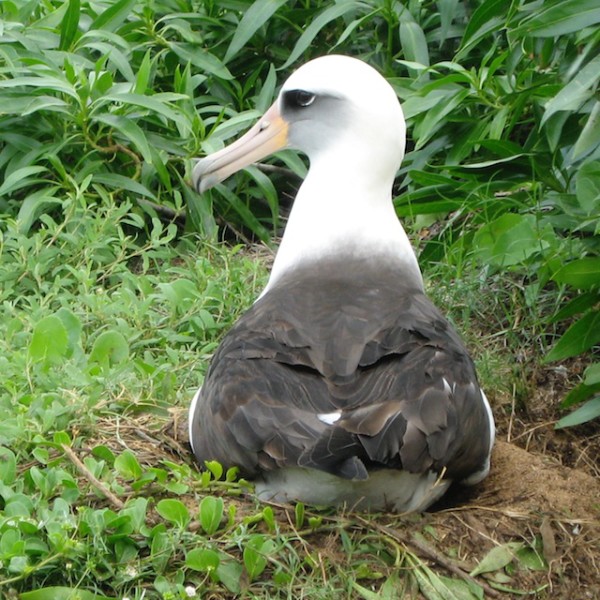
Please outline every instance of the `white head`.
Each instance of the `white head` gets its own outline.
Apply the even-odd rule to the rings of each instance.
[[[394,178],[404,155],[406,131],[403,113],[394,91],[384,78],[364,62],[350,57],[332,55],[315,59],[299,68],[284,84],[276,101],[252,129],[231,145],[199,161],[193,172],[194,185],[201,193],[243,167],[282,148],[291,147],[304,152],[310,160],[309,172],[296,197],[265,293],[286,273],[299,266],[334,257],[341,257],[343,262],[352,259],[368,260],[373,263],[384,261],[396,265],[417,287],[422,285],[421,274],[411,245],[395,214],[391,194]]]
[[[339,166],[349,172],[361,165],[370,169],[374,180],[391,182],[403,158],[405,145],[405,123],[401,107],[393,89],[377,71],[362,61],[347,56],[329,55],[312,60],[295,71],[284,84],[276,101],[255,126],[236,142],[224,149],[199,161],[193,172],[194,185],[200,191],[204,191],[243,167],[285,147],[291,147],[306,153],[312,164],[335,147],[335,159],[330,159],[328,168]]]

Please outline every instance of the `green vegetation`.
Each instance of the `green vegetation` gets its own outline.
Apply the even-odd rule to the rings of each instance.
[[[250,168],[201,198],[185,184],[193,158],[218,148],[248,127],[273,100],[277,84],[302,61],[332,51],[362,57],[379,69],[399,92],[409,124],[409,151],[397,182],[396,207],[410,232],[421,232],[420,263],[437,284],[431,292],[461,328],[504,333],[511,354],[526,348],[535,361],[564,361],[580,355],[587,365],[581,382],[565,398],[564,407],[579,405],[559,425],[582,423],[600,415],[600,363],[590,358],[600,339],[600,33],[598,0],[397,2],[372,0],[337,2],[143,0],[4,1],[0,6],[0,596],[30,600],[77,598],[296,597],[373,599],[421,595],[427,598],[483,598],[482,573],[496,573],[490,585],[511,587],[516,571],[546,569],[537,537],[507,543],[481,559],[471,578],[439,574],[427,567],[410,532],[403,537],[367,517],[259,505],[245,495],[248,485],[214,465],[200,474],[178,437],[178,426],[221,334],[254,299],[266,280],[265,261],[232,243],[234,235],[268,241],[277,227],[291,172],[301,176],[305,164],[291,152],[281,153],[287,173]],[[509,355],[478,351],[480,374],[487,387],[507,389],[518,383]],[[411,525],[435,539],[420,516]]]

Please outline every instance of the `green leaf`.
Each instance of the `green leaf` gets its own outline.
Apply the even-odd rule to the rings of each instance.
[[[121,476],[127,479],[138,480],[142,475],[143,471],[134,453],[129,450],[126,450],[114,459],[114,466]]]
[[[0,483],[6,486],[10,486],[15,481],[16,475],[16,458],[14,453],[8,448],[4,447],[0,447]]]
[[[223,516],[224,508],[224,504],[223,499],[211,496],[205,496],[200,503],[199,512],[199,519],[202,528],[207,535],[212,535],[218,530]]]
[[[185,563],[186,567],[202,572],[210,572],[216,570],[220,563],[219,553],[214,550],[207,548],[196,548],[191,550],[186,554]]]
[[[39,361],[48,364],[55,364],[60,362],[67,353],[68,345],[68,335],[65,326],[59,317],[55,315],[49,315],[38,322],[34,329],[28,350],[29,356],[33,361]]]
[[[169,93],[159,93],[149,96],[127,92],[119,92],[115,93],[110,93],[103,95],[99,102],[103,104],[107,102],[112,102],[144,108],[175,122],[181,122],[182,118],[181,114],[171,107],[170,103],[176,100],[183,100],[188,98],[185,95]]]
[[[147,197],[157,202],[156,196],[149,190],[145,186],[130,178],[116,173],[94,173],[93,177],[93,181],[117,190],[126,190],[132,193]]]
[[[42,214],[45,214],[49,209],[61,204],[63,201],[53,194],[59,189],[57,186],[52,186],[37,191],[31,194],[28,194],[21,204],[17,217],[19,228],[19,233],[28,234],[32,226]],[[33,182],[24,178],[22,185],[28,185]]]
[[[19,600],[113,600],[113,599],[93,592],[76,588],[54,586],[52,587],[38,588],[36,590],[22,593],[18,596]]]
[[[423,147],[435,134],[445,121],[445,117],[463,103],[470,93],[469,89],[462,89],[453,91],[444,97],[440,97],[433,108],[430,109],[423,120],[415,126],[414,135],[417,140],[416,147],[417,150]]]
[[[47,172],[47,168],[42,166],[27,166],[15,170],[5,177],[0,186],[0,196],[7,195],[32,183],[42,181],[41,179],[31,179],[31,175],[43,172]]]
[[[552,115],[559,111],[576,111],[588,98],[592,96],[594,87],[600,79],[600,56],[597,56],[578,72],[569,83],[564,86],[555,96],[546,103],[544,113],[539,125],[543,126]]]
[[[486,0],[475,9],[469,20],[462,39],[459,51],[453,59],[458,62],[483,38],[491,32],[496,32],[504,21],[504,17],[510,4],[503,0]]]
[[[583,164],[576,174],[576,194],[577,200],[582,209],[589,215],[595,213],[600,215],[600,161],[590,161]]]
[[[481,263],[489,263],[500,267],[504,267],[521,264],[531,256],[548,247],[548,243],[543,238],[542,234],[536,229],[537,225],[534,215],[523,215],[507,213],[480,228],[473,238],[474,255]]]
[[[568,408],[577,404],[580,404],[600,392],[600,383],[588,385],[584,383],[579,383],[575,388],[571,389],[563,399],[561,403],[561,408]]]
[[[163,499],[156,504],[156,509],[160,516],[182,529],[186,528],[190,521],[190,516],[187,507],[180,500],[174,499]]]
[[[482,573],[492,572],[502,569],[510,563],[515,557],[515,553],[525,546],[520,542],[509,542],[493,548],[486,554],[475,568],[471,571],[470,575],[474,577]]]
[[[286,3],[285,0],[257,0],[245,11],[241,20],[235,32],[228,48],[225,54],[224,62],[227,63],[242,49],[259,28],[265,24],[278,9]]]
[[[324,10],[316,17],[313,20],[300,37],[285,63],[281,66],[280,70],[285,70],[297,60],[308,48],[319,33],[328,23],[352,12],[359,10],[363,12],[370,10],[370,7],[362,2],[358,2],[350,0],[347,0],[338,4],[331,5]]]
[[[89,27],[90,30],[97,30],[116,31],[129,15],[138,2],[138,0],[120,0],[116,2],[108,4],[108,8],[102,10],[98,16]]]
[[[244,202],[241,201],[239,197],[223,184],[219,184],[214,188],[221,194],[222,194],[238,214],[241,218],[245,226],[246,226],[264,242],[268,243],[270,239],[270,236],[268,231],[260,222]]]
[[[243,555],[244,566],[250,580],[253,581],[261,575],[265,569],[268,563],[267,556],[274,550],[275,546],[273,541],[260,534],[256,534],[249,538],[244,546]]]
[[[399,33],[403,51],[406,59],[426,66],[430,65],[428,48],[426,38],[424,33],[420,26],[413,20],[404,20],[400,22]]]
[[[580,354],[600,342],[600,311],[591,310],[567,329],[545,358],[545,363],[561,360]]]
[[[573,160],[577,160],[600,146],[600,101],[596,100],[593,105],[588,118],[573,148]]]
[[[573,426],[588,422],[596,418],[600,417],[600,396],[596,396],[575,411],[559,420],[555,426],[556,429],[564,428]]]
[[[511,32],[517,39],[524,35],[530,35],[536,37],[553,37],[579,31],[600,22],[600,6],[597,0],[555,0],[551,2],[545,2],[539,6],[538,10],[533,10],[530,15],[523,20],[516,29]]]
[[[600,362],[597,362],[590,365],[585,369],[584,376],[584,382],[586,386],[600,385]]]
[[[552,323],[562,320],[587,311],[600,301],[600,290],[593,290],[593,291],[580,294],[570,300],[555,314],[548,320]]]
[[[60,28],[60,35],[59,50],[68,50],[71,46],[77,34],[79,23],[81,9],[80,4],[80,0],[68,0],[67,9]]]
[[[227,588],[231,592],[235,594],[239,594],[241,590],[240,582],[243,570],[242,565],[235,561],[231,560],[221,560],[216,572],[219,579]]]
[[[68,342],[69,356],[73,353],[74,349],[79,345],[82,331],[82,327],[80,319],[69,309],[65,307],[61,307],[56,313],[56,316],[60,319],[64,326],[68,336]]]
[[[110,366],[122,363],[128,359],[129,355],[129,346],[124,336],[119,331],[113,330],[102,332],[95,340],[89,358],[90,363],[97,363],[106,368]]]
[[[568,263],[559,269],[551,278],[558,283],[565,283],[577,289],[589,289],[595,287],[600,287],[600,257],[595,258],[581,258]]]
[[[201,70],[202,74],[207,75],[213,75],[221,79],[228,80],[233,79],[233,76],[221,60],[204,49],[192,44],[186,44],[174,42],[169,42],[169,45],[173,52],[178,56],[186,63],[190,63]]]

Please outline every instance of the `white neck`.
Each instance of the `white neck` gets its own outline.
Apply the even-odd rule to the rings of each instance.
[[[365,174],[364,166],[359,165],[347,155],[352,153],[340,153],[339,146],[333,156],[322,155],[312,162],[310,170],[297,195],[274,263],[269,281],[262,295],[266,293],[286,271],[303,264],[337,256],[348,259],[355,258],[375,259],[388,265],[395,263],[422,288],[422,277],[413,249],[394,211],[391,195],[393,175],[369,172]]]

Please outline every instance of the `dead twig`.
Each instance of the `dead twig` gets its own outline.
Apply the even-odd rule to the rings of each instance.
[[[65,444],[61,444],[63,450],[68,457],[80,473],[82,475],[96,488],[98,492],[106,498],[116,509],[120,510],[124,508],[124,503],[115,495],[99,480],[95,477],[70,447]]]

